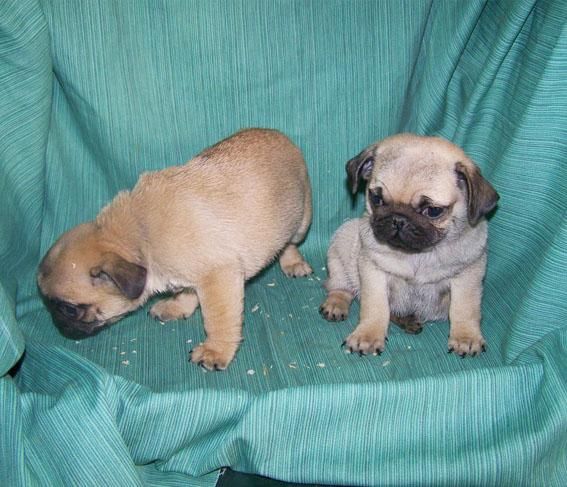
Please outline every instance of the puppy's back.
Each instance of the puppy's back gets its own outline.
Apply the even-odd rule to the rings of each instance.
[[[190,236],[191,245],[201,248],[203,253],[211,253],[211,241],[216,248],[215,258],[236,256],[243,261],[248,273],[255,273],[277,254],[311,215],[311,194],[307,170],[300,150],[282,133],[269,129],[246,129],[206,149],[186,164],[143,175],[132,194],[138,193],[146,211],[144,218],[152,217],[152,237],[159,238],[173,231]]]

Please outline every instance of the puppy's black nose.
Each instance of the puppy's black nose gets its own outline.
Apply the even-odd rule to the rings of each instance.
[[[392,216],[391,220],[391,224],[393,229],[401,230],[402,229],[406,226],[408,222],[406,217],[402,215],[396,214]]]

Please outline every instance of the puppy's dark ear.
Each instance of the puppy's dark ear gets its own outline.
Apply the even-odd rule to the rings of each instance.
[[[366,149],[356,156],[348,161],[346,165],[346,170],[348,177],[348,183],[353,195],[358,191],[360,179],[369,180],[374,164],[374,160],[373,151],[369,149]]]
[[[480,220],[484,216],[494,209],[499,198],[498,194],[486,179],[482,176],[478,167],[471,163],[457,162],[455,168],[458,185],[467,192],[467,201],[468,217],[469,223],[473,226],[477,224]]]
[[[104,255],[102,265],[94,267],[89,271],[91,276],[97,278],[109,278],[124,295],[129,299],[135,299],[139,298],[145,288],[146,282],[147,272],[146,268],[126,260],[114,253],[108,253]]]

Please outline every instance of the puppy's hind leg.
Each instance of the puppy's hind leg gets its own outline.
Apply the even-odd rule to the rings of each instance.
[[[279,259],[279,262],[283,272],[289,277],[301,277],[309,275],[313,272],[311,268],[297,248],[297,244],[303,241],[311,223],[312,214],[311,201],[311,192],[308,184],[305,194],[302,220],[298,229],[291,239],[289,244],[285,247]]]
[[[163,299],[152,306],[149,313],[154,318],[162,322],[179,319],[185,319],[192,315],[198,306],[199,302],[197,295],[192,291],[187,290],[177,294],[169,298]]]

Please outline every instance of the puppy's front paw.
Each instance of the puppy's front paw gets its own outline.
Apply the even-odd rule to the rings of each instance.
[[[208,370],[225,370],[234,357],[237,349],[233,344],[213,342],[207,340],[202,344],[194,348],[191,353],[191,361],[196,364],[199,365]]]
[[[344,343],[346,349],[352,352],[359,353],[360,355],[375,354],[379,355],[384,351],[385,347],[386,336],[379,330],[367,329],[369,328],[361,330],[357,329],[350,335],[346,339]]]
[[[476,332],[461,332],[459,333],[451,334],[448,343],[448,349],[449,353],[453,352],[464,358],[467,355],[475,356],[482,352],[484,352],[486,348],[486,342],[480,333]]]

